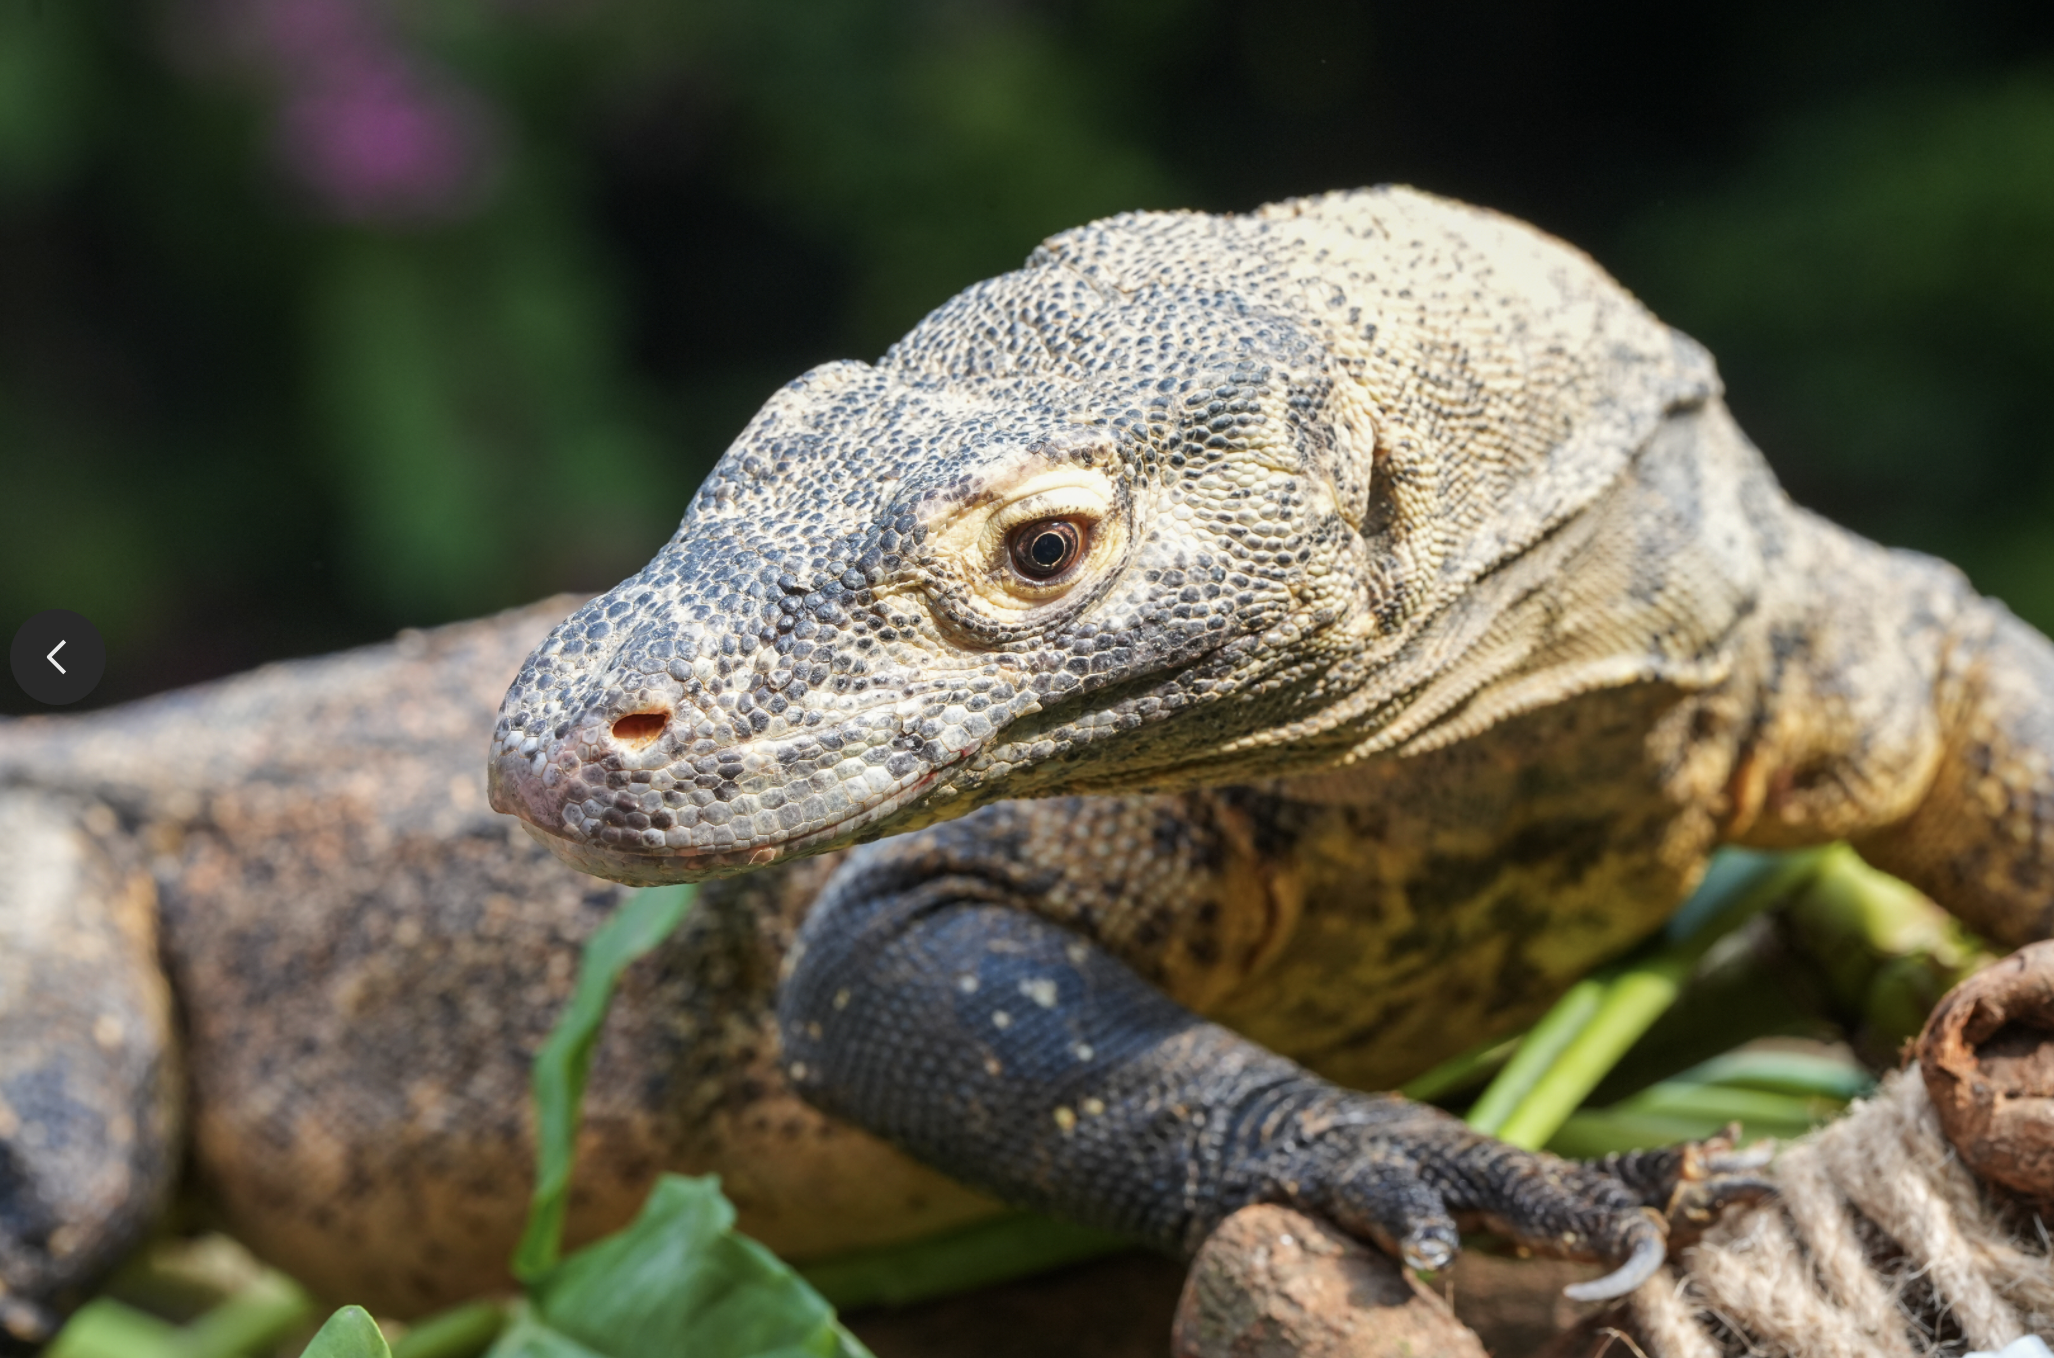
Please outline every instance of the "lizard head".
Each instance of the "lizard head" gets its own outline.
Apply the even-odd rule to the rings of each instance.
[[[1380,322],[1344,281],[1294,282],[1262,219],[1152,213],[1103,222],[1049,242],[1019,271],[976,286],[933,313],[877,364],[829,363],[777,392],[713,469],[674,536],[642,571],[575,612],[528,660],[503,704],[490,757],[491,796],[576,867],[635,883],[698,879],[913,828],[1002,798],[1220,783],[1334,762],[1362,735],[1343,702],[1433,607],[1453,558],[1436,440],[1412,428],[1378,349]],[[1403,201],[1495,225],[1499,220],[1408,193]]]

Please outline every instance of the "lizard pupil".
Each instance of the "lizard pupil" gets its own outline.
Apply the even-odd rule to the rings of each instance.
[[[1067,520],[1053,519],[1031,523],[1014,530],[1011,536],[1010,551],[1015,567],[1030,579],[1045,580],[1060,574],[1071,566],[1081,553],[1082,535],[1077,525]]]

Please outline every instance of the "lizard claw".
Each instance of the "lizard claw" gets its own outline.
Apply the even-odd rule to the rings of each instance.
[[[1703,1155],[1702,1162],[1707,1173],[1712,1176],[1742,1174],[1765,1168],[1772,1162],[1775,1152],[1775,1144],[1766,1138],[1747,1148]],[[1700,1143],[1708,1148],[1712,1143]]]
[[[1632,1232],[1632,1246],[1627,1259],[1609,1274],[1591,1281],[1566,1286],[1563,1294],[1571,1300],[1583,1302],[1611,1300],[1633,1292],[1654,1275],[1666,1260],[1668,1249],[1668,1235],[1649,1212],[1646,1226]]]

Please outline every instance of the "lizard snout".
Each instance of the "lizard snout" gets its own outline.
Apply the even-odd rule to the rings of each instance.
[[[560,769],[543,764],[517,749],[496,748],[487,765],[488,802],[496,812],[512,815],[539,827],[553,827],[560,822],[563,804],[569,791]],[[555,778],[545,778],[545,773],[555,773]]]
[[[502,740],[488,766],[488,794],[495,810],[516,816],[552,834],[563,834],[566,807],[605,787],[610,795],[627,774],[622,763],[647,753],[661,741],[674,719],[669,706],[645,706],[606,721],[603,716],[585,720],[562,742]]]

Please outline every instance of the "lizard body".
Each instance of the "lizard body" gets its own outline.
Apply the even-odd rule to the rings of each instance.
[[[922,1233],[990,1207],[887,1142],[990,1192],[1186,1247],[1240,1200],[1292,1199],[1426,1263],[1452,1248],[1452,1215],[1480,1215],[1554,1250],[1620,1258],[1652,1238],[1632,1179],[1507,1151],[1404,1103],[1366,1095],[1532,1017],[1577,976],[1653,930],[1721,842],[1785,845],[1845,836],[2000,941],[2044,936],[2054,895],[2054,654],[1941,563],[1868,545],[1792,507],[1720,404],[1710,363],[1572,251],[1508,220],[1399,190],[1288,203],[1245,218],[1149,214],[1081,228],[940,310],[881,363],[818,369],[775,397],[718,467],[662,556],[540,639],[560,604],[92,716],[0,724],[5,851],[72,866],[0,879],[58,884],[128,950],[55,1011],[22,988],[0,991],[0,1280],[21,1316],[46,1316],[115,1257],[166,1194],[180,1139],[239,1234],[325,1292],[404,1315],[499,1283],[529,1182],[524,1069],[569,983],[576,945],[618,898],[496,822],[481,791],[574,865],[640,883],[770,870],[709,884],[686,931],[631,979],[596,1065],[573,1233],[618,1224],[657,1168],[723,1172],[748,1230],[798,1257]],[[123,1121],[148,1132],[115,1190],[93,1177],[119,1156],[55,1154]],[[1033,556],[1047,523],[1077,558],[1047,579],[1008,574]],[[47,929],[9,940],[54,969],[69,944]],[[136,1017],[109,1048],[93,1032],[113,1005]],[[504,690],[487,790],[475,766]]]
[[[1637,1178],[1509,1149],[1404,1101],[1350,1090],[1455,1047],[1494,1015],[1528,1017],[1584,968],[1653,930],[1721,842],[1781,846],[1847,838],[1998,941],[2045,937],[2054,913],[2054,648],[1939,562],[1870,545],[1792,506],[1725,409],[1710,360],[1575,251],[1509,219],[1398,188],[1296,200],[1240,217],[1133,213],[1052,238],[1017,272],[975,286],[934,312],[879,362],[817,368],[774,397],[729,450],[650,565],[560,625],[509,689],[491,751],[492,796],[573,865],[625,882],[693,881],[860,843],[826,886],[787,960],[779,1014],[786,1072],[811,1101],[998,1195],[1188,1250],[1241,1203],[1287,1200],[1430,1267],[1453,1254],[1457,1217],[1482,1217],[1534,1246],[1622,1263],[1596,1296],[1647,1277],[1663,1248]]]

